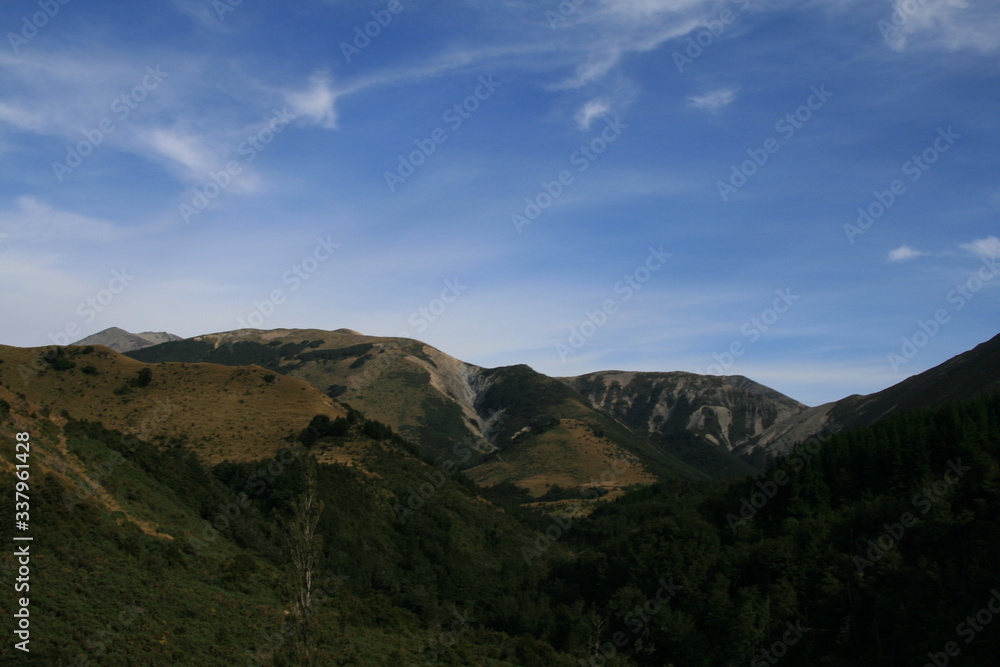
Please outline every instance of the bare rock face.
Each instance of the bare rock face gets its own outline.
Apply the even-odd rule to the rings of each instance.
[[[612,413],[631,427],[651,437],[662,437],[686,431],[728,451],[732,451],[763,433],[774,425],[803,411],[807,407],[790,398],[741,376],[707,376],[681,372],[667,373],[604,371],[561,380],[586,396],[597,406]]]

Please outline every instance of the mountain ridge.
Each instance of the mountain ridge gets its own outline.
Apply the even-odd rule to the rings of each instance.
[[[870,424],[898,411],[966,397],[999,385],[994,378],[1000,374],[1000,335],[929,370],[869,395],[854,395],[812,408],[742,375],[710,376],[678,371],[597,371],[577,376],[550,378],[523,364],[489,369],[465,362],[416,339],[364,335],[348,328],[331,331],[312,329],[241,329],[180,339],[164,333],[171,339],[127,351],[129,356],[144,361],[202,361],[232,365],[253,364],[307,381],[332,399],[343,402],[379,419],[419,446],[432,458],[445,461],[459,445],[473,452],[468,469],[483,465],[475,475],[480,481],[501,481],[493,473],[506,468],[495,461],[505,449],[521,452],[521,459],[539,461],[525,449],[543,442],[568,456],[567,441],[585,447],[575,454],[588,458],[594,435],[611,429],[623,450],[612,457],[639,456],[687,476],[695,470],[717,477],[753,474],[770,459],[783,455],[793,444],[830,431]],[[494,392],[496,382],[515,382],[520,391]],[[541,495],[543,489],[525,480],[537,477],[536,473],[515,481]],[[557,384],[572,391],[570,395],[556,389]],[[548,401],[557,394],[562,402]],[[549,431],[557,429],[562,441]]]
[[[940,405],[951,401],[968,399],[990,391],[1000,390],[1000,334],[932,368],[909,377],[883,390],[865,395],[854,395],[805,410],[774,426],[740,447],[736,454],[757,461],[786,454],[794,444],[825,432],[838,431],[872,424],[884,418],[904,411]]]
[[[134,334],[118,327],[110,327],[70,344],[75,345],[103,345],[117,352],[123,353],[171,341],[183,340],[183,338],[174,334],[166,332],[145,332]]]

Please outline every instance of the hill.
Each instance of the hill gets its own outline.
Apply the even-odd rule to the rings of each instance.
[[[606,410],[657,445],[689,464],[718,477],[752,474],[755,470],[732,454],[733,450],[775,425],[805,410],[805,406],[790,398],[741,376],[704,376],[681,372],[665,373],[604,371],[560,380],[582,393],[595,405]]]
[[[161,444],[196,447],[200,457],[207,462],[255,460],[273,455],[289,444],[319,413],[331,418],[346,417],[346,409],[301,380],[276,374],[257,367],[230,368],[209,364],[144,364],[100,346],[24,348],[0,346],[0,383],[39,408],[43,414],[103,423],[107,427]]]
[[[280,330],[243,330],[200,336],[131,352],[130,357],[147,362],[206,362],[231,365],[255,364],[281,374],[307,381],[330,397],[377,418],[417,445],[422,455],[439,462],[451,461],[485,484],[514,483],[538,498],[554,485],[578,489],[591,483],[619,460],[628,460],[635,473],[619,475],[604,484],[611,489],[666,475],[703,479],[706,475],[652,444],[572,389],[525,366],[486,369],[460,361],[414,339],[367,337],[352,331]],[[557,478],[549,479],[539,470],[539,462],[564,470]],[[563,466],[568,460],[589,460],[587,465]],[[555,426],[562,428],[558,433],[548,433]]]
[[[824,405],[806,409],[779,422],[737,448],[737,453],[750,460],[760,461],[787,453],[793,444],[820,435],[873,424],[889,416],[959,400],[965,400],[1000,389],[1000,334],[990,340],[935,367],[906,379],[884,390],[868,395],[855,395]]]
[[[111,327],[71,344],[80,346],[93,345],[102,345],[121,353],[135,350],[170,341],[183,340],[180,336],[164,332],[146,332],[134,334],[117,327]]]

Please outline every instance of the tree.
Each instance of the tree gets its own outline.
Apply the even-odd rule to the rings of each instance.
[[[320,562],[322,550],[322,536],[317,533],[317,526],[323,510],[323,504],[318,498],[315,460],[307,459],[304,472],[304,490],[293,503],[291,516],[283,522],[285,548],[289,561],[289,578],[292,595],[293,621],[296,625],[294,650],[297,655],[297,664],[307,665],[312,664],[314,650],[311,611],[313,584]]]
[[[136,377],[132,380],[131,384],[136,387],[141,388],[147,387],[152,382],[152,370],[148,367],[144,367],[138,371]]]

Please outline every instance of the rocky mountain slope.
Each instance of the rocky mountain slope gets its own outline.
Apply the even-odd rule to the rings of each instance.
[[[748,474],[754,470],[731,454],[733,450],[778,424],[805,410],[805,406],[790,398],[741,376],[703,376],[684,372],[662,373],[605,371],[560,380],[582,393],[596,405],[606,410],[654,442],[691,464],[719,475]]]
[[[604,477],[602,493],[653,480],[663,475],[704,479],[704,474],[657,447],[569,387],[523,366],[487,369],[464,363],[434,348],[412,339],[372,337],[344,329],[331,332],[316,330],[242,330],[205,335],[134,351],[129,355],[144,362],[206,362],[228,365],[252,364],[308,382],[329,396],[385,423],[420,447],[422,454],[442,464],[449,463],[469,471],[470,476],[486,486],[511,481],[538,498],[555,486],[580,488]],[[606,471],[622,469],[611,477]],[[548,474],[558,468],[561,474]]]
[[[423,454],[438,461],[454,461],[483,485],[511,481],[538,497],[567,485],[583,487],[613,469],[616,461],[629,461],[631,467],[610,486],[612,490],[666,474],[690,478],[749,475],[802,440],[870,423],[895,412],[963,398],[1000,386],[1000,336],[940,366],[870,396],[853,396],[812,409],[743,376],[703,376],[681,372],[668,373],[603,371],[577,377],[549,378],[525,366],[487,369],[463,362],[417,340],[367,336],[348,330],[241,330],[206,335],[133,350],[129,355],[144,362],[208,362],[227,365],[252,364],[306,381],[326,394],[384,422],[420,447]]]

